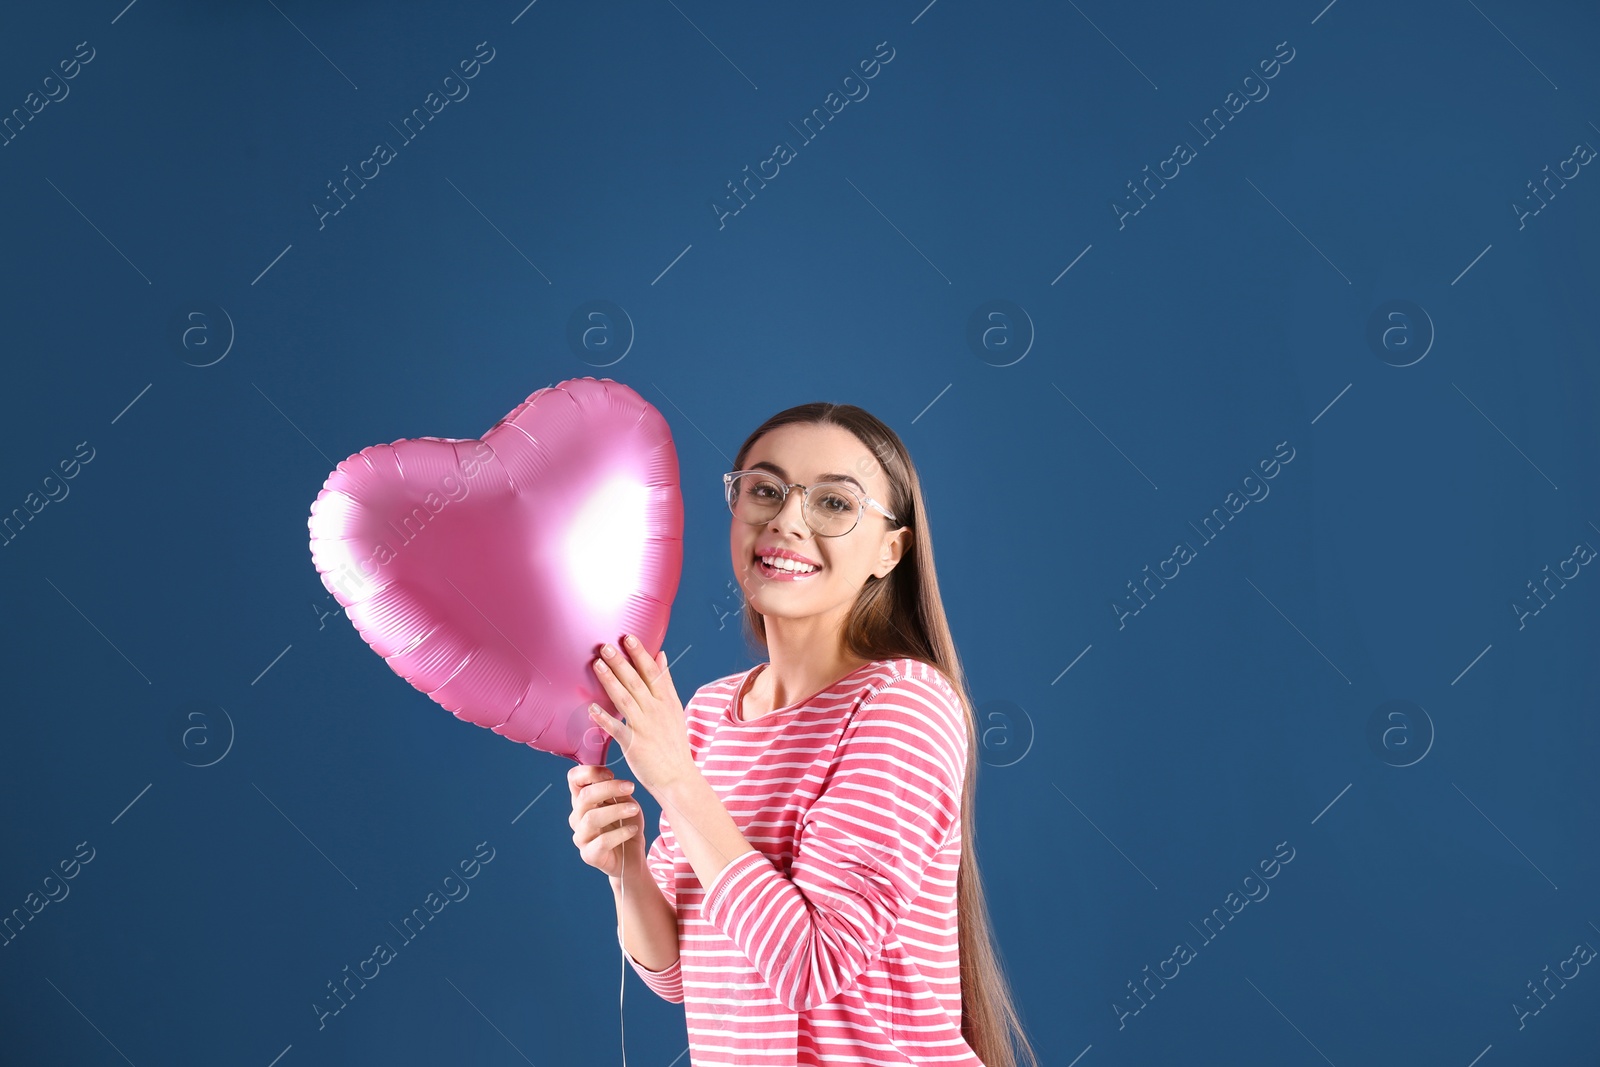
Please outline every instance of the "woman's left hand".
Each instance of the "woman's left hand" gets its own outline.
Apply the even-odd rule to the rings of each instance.
[[[621,650],[607,644],[594,662],[594,670],[624,721],[593,705],[590,710],[591,719],[619,743],[636,779],[659,800],[663,789],[686,776],[697,772],[688,743],[685,713],[668,671],[664,650],[652,659],[634,636],[624,634]]]

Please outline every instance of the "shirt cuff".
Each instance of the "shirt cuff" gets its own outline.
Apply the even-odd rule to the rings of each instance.
[[[703,904],[703,916],[720,929],[725,929],[723,914],[729,901],[737,896],[741,887],[759,879],[764,874],[776,874],[776,870],[764,854],[758,850],[751,850],[737,857],[723,868],[707,888]]]

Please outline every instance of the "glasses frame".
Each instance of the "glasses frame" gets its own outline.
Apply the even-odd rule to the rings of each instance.
[[[882,514],[892,522],[898,523],[898,519],[882,505],[864,492],[844,485],[862,499],[855,520],[849,528],[837,534],[823,534],[809,523],[809,494],[814,485],[808,486],[802,483],[782,483],[771,472],[763,470],[738,470],[723,474],[725,500],[734,516],[738,518],[737,513],[733,511],[732,484],[737,477],[748,474],[760,475],[777,483],[783,494],[773,518],[782,513],[791,489],[802,488],[802,516],[808,527],[818,536],[834,537],[847,535],[857,527],[866,507],[870,506]],[[815,485],[845,484],[837,482],[823,482]],[[746,523],[750,525],[764,525],[770,519],[757,523]]]

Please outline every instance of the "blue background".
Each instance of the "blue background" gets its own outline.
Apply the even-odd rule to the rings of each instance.
[[[1600,935],[1596,697],[1600,578],[1586,565],[1541,605],[1528,586],[1599,538],[1594,320],[1600,180],[1586,165],[1536,213],[1530,184],[1600,138],[1594,7],[1575,3],[1115,5],[717,5],[110,3],[10,10],[0,20],[0,111],[10,114],[85,40],[94,58],[0,148],[8,439],[0,465],[7,716],[0,913],[13,914],[84,841],[94,858],[0,950],[0,1059],[27,1064],[619,1063],[618,981],[632,1062],[664,1067],[686,1047],[684,1014],[623,974],[607,883],[572,848],[564,761],[455,721],[371,654],[321,585],[306,548],[308,507],[334,463],[370,444],[412,436],[477,437],[537,387],[592,373],[634,386],[673,426],[687,511],[684,570],[665,645],[682,693],[755,662],[738,629],[720,477],[746,433],[775,410],[817,398],[861,404],[902,434],[923,476],[945,600],[983,720],[977,842],[999,942],[1034,1044],[1048,1064],[1590,1064],[1600,1052],[1600,981],[1587,966],[1537,1013],[1529,986]],[[482,841],[494,850],[470,890],[321,1030],[311,1007]],[[409,145],[393,130],[482,41],[494,57]],[[792,129],[883,42],[894,56],[809,144]],[[1294,857],[1209,944],[1195,930],[1282,842]],[[327,187],[382,139],[398,153],[337,215]],[[727,187],[783,140],[797,155],[736,214]],[[1198,954],[1142,1008],[1128,987],[1183,940]],[[1135,215],[1131,188],[1181,141],[1195,154]],[[1183,540],[1195,554],[1138,612],[1130,588]],[[573,318],[598,299],[618,307],[588,347],[568,342]],[[1191,526],[1245,493],[1265,490],[1208,543]],[[1207,141],[1196,128],[1233,93],[1257,95]],[[1294,457],[1269,481],[1244,481],[1283,442]],[[45,480],[85,442],[94,455],[69,482]]]

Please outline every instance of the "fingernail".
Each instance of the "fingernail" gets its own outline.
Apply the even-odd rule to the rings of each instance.
[[[634,786],[632,782],[626,782],[623,787],[623,791],[626,793],[630,793],[634,790]]]
[[[609,657],[615,654],[615,650],[613,646],[609,644],[605,644],[602,649],[602,655]]]
[[[633,647],[637,647],[638,641],[631,635],[624,635],[624,644],[631,648]]]

